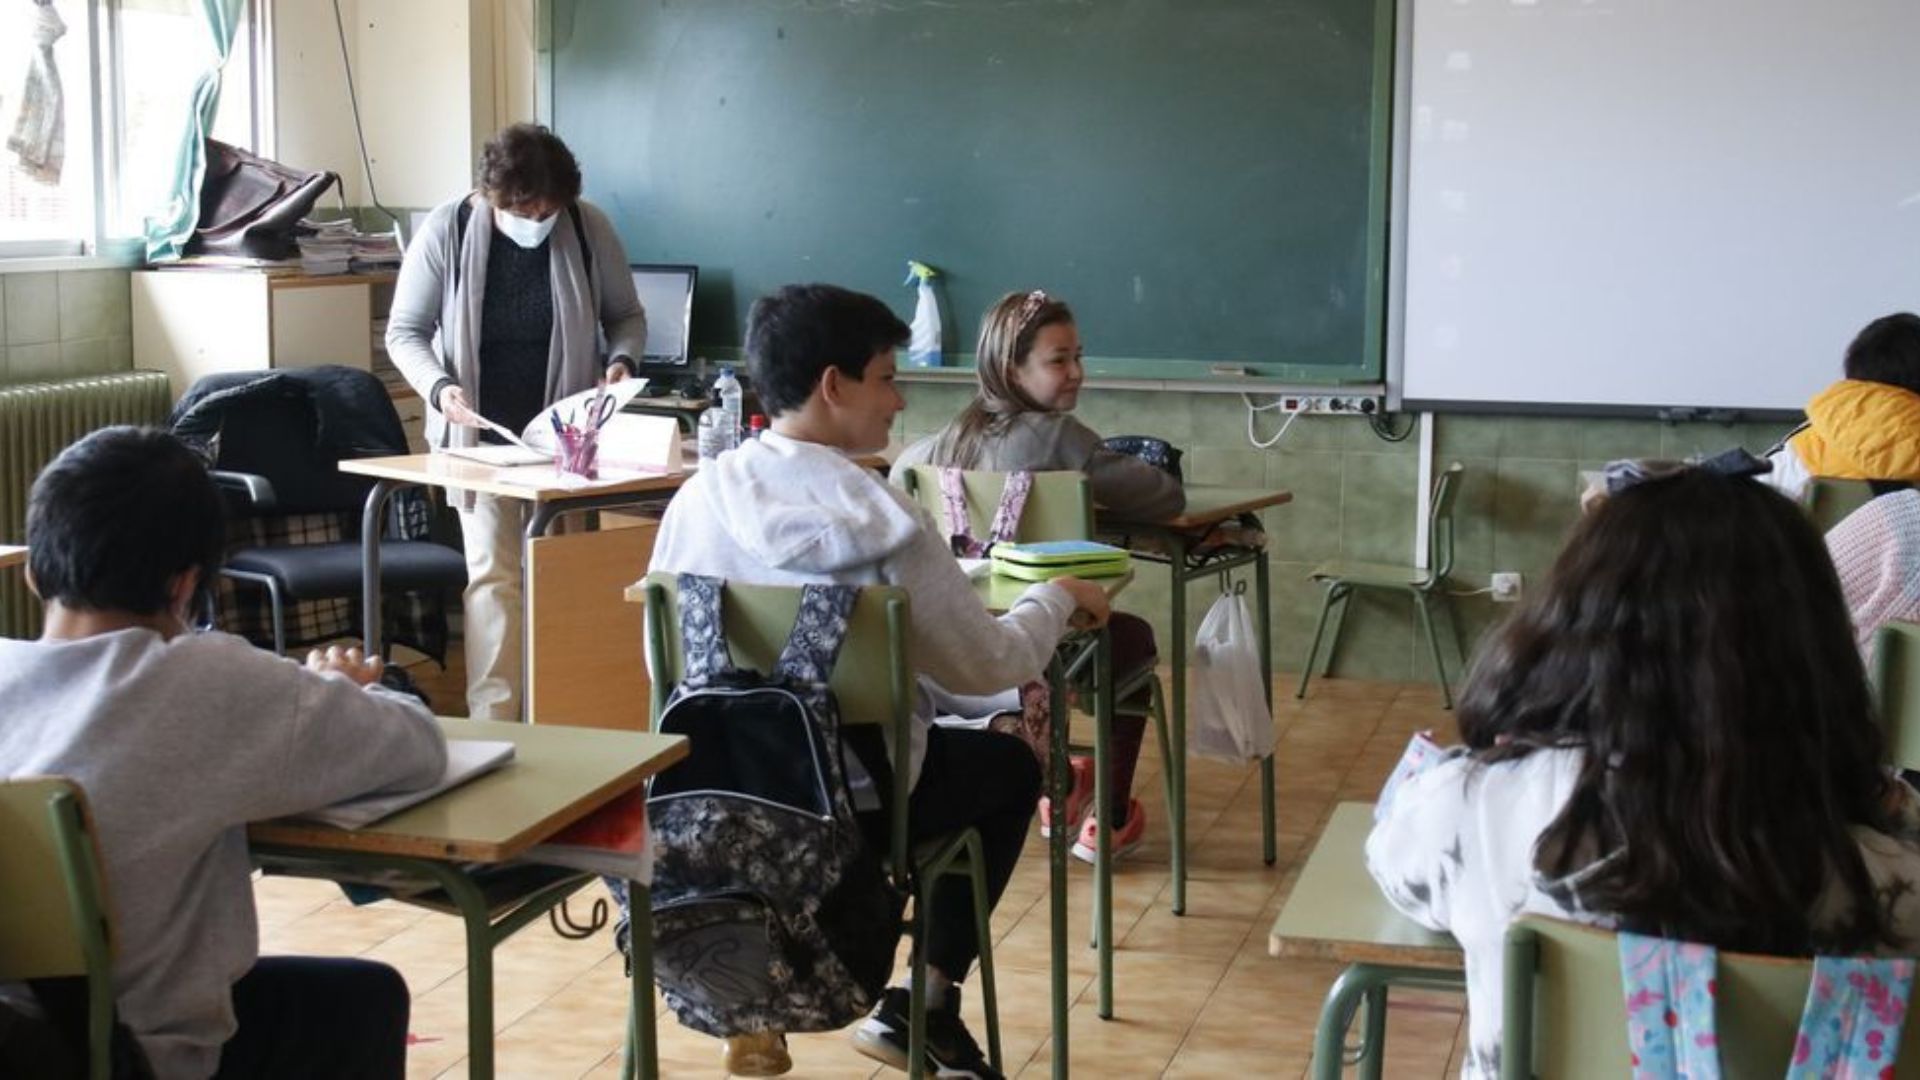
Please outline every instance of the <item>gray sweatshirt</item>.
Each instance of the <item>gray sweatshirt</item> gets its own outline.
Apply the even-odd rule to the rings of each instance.
[[[1136,457],[1104,448],[1098,434],[1065,412],[1026,412],[1012,418],[1001,437],[984,441],[978,469],[998,471],[1033,471],[1066,470],[1083,472],[1087,476],[1089,491],[1096,505],[1128,520],[1155,521],[1175,516],[1185,508],[1185,494],[1181,482],[1168,473]],[[913,443],[897,458],[892,471],[894,482],[899,483],[909,466],[930,464],[940,433]]]
[[[919,674],[958,694],[986,694],[1040,678],[1076,607],[1069,593],[1055,584],[1039,583],[1024,591],[1011,610],[996,618],[987,610],[929,517],[901,491],[831,448],[767,433],[703,467],[670,502],[656,539],[650,570],[688,572],[749,583],[788,586],[818,583],[901,585],[910,595],[909,650]],[[908,775],[917,779],[933,702],[922,693]]]
[[[363,690],[341,675],[320,676],[223,633],[189,634],[166,640],[147,629],[130,629],[72,641],[0,641],[0,776],[60,775],[84,788],[96,828],[117,948],[114,967],[118,1017],[134,1032],[162,1080],[209,1077],[235,1027],[230,988],[257,958],[258,937],[244,827],[246,823],[312,809],[358,794],[423,787],[437,780],[445,766],[445,744],[429,712],[415,700],[378,689]]]

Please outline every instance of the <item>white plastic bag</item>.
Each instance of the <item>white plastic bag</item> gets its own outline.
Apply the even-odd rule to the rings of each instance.
[[[1262,684],[1258,636],[1244,597],[1244,585],[1216,599],[1199,627],[1191,659],[1192,685],[1189,738],[1191,751],[1202,756],[1239,763],[1269,755],[1276,741],[1272,714]]]

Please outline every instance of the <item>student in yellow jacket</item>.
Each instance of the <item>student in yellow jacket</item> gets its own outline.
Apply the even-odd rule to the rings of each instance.
[[[1765,479],[1791,498],[1802,499],[1812,477],[1920,483],[1920,316],[1900,312],[1870,322],[1849,345],[1843,365],[1844,378],[1815,395],[1806,406],[1807,422],[1790,434],[1769,455],[1775,470]]]

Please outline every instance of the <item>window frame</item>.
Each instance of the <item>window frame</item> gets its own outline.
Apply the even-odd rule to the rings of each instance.
[[[122,0],[85,0],[88,69],[84,86],[90,101],[91,206],[85,234],[54,239],[0,240],[0,272],[138,265],[145,260],[144,238],[139,235],[115,235],[108,225],[120,195],[121,155],[125,132],[124,36],[121,32]],[[248,127],[253,151],[271,157],[273,150],[273,44],[270,0],[244,0],[250,93]],[[69,80],[69,93],[80,88]]]

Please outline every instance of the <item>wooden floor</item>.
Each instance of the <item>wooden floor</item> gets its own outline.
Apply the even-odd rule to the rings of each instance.
[[[1336,800],[1372,798],[1412,731],[1453,728],[1434,687],[1316,680],[1308,702],[1294,702],[1287,677],[1277,677],[1279,860],[1270,868],[1261,861],[1258,770],[1194,761],[1190,773],[1190,878],[1187,916],[1171,914],[1161,771],[1151,736],[1134,789],[1151,814],[1146,845],[1115,867],[1116,1018],[1105,1022],[1095,1016],[1092,950],[1072,949],[1071,1064],[1076,1076],[1299,1077],[1308,1069],[1317,1006],[1337,971],[1331,964],[1276,961],[1266,954],[1268,928]],[[256,885],[263,952],[361,955],[391,963],[404,974],[414,994],[409,1074],[418,1077],[465,1076],[464,949],[458,920],[389,903],[354,909],[329,884],[266,878]],[[570,942],[538,924],[505,944],[497,953],[498,1072],[502,1077],[617,1077],[626,992],[609,932]],[[1050,1067],[1046,854],[1036,831],[994,919],[1001,1021],[1009,1075],[1045,1077]],[[1452,994],[1397,994],[1389,1018],[1387,1077],[1457,1076],[1464,1037],[1462,999]],[[793,1038],[794,1077],[863,1077],[898,1075],[854,1053],[842,1032]],[[661,1072],[670,1077],[723,1075],[718,1042],[682,1028],[661,1009]],[[1073,862],[1069,906],[1077,933],[1088,924],[1091,867]],[[451,673],[421,680],[445,712],[462,697]],[[969,1025],[985,1042],[975,999],[965,1001]],[[571,902],[577,911],[589,903],[585,892]]]

